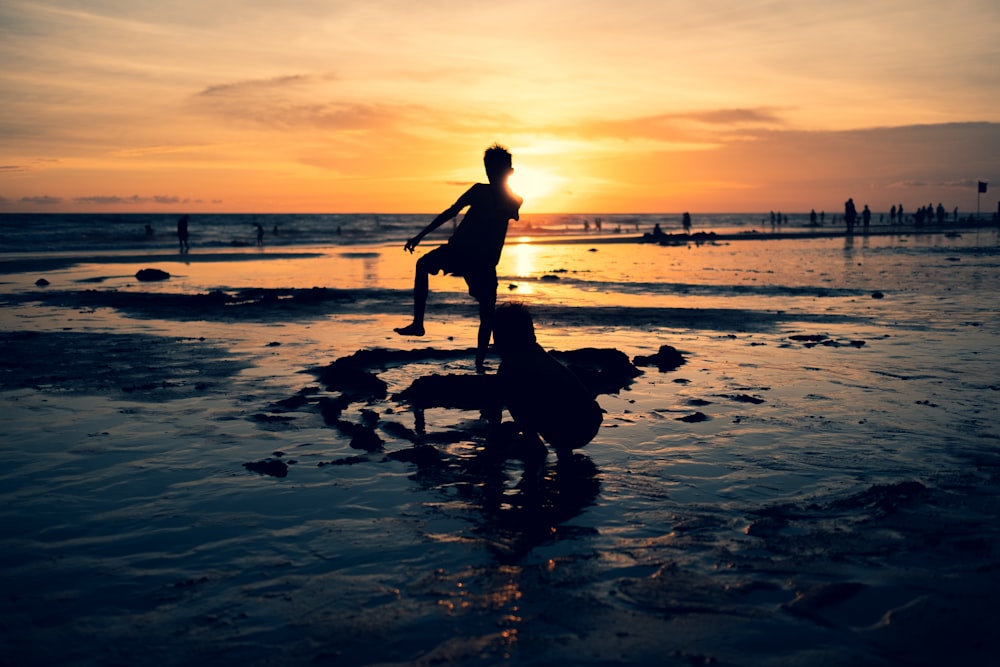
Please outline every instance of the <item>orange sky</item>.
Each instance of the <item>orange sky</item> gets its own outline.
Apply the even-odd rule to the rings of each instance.
[[[0,211],[437,212],[451,203],[468,183],[483,179],[481,151],[495,140],[510,146],[515,158],[514,188],[526,198],[524,212],[701,212],[837,210],[849,195],[880,210],[902,201],[910,210],[930,202],[973,209],[978,179],[992,182],[983,207],[993,210],[1000,191],[1000,2],[986,0],[910,1],[629,1],[616,2],[527,0],[502,3],[294,0],[282,3],[235,1],[147,3],[119,0],[6,0],[0,14]]]

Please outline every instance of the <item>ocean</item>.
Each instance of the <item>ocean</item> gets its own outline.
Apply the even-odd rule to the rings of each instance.
[[[276,247],[301,246],[328,246],[405,241],[433,219],[436,214],[199,214],[190,214],[190,242],[195,248],[211,249],[249,247],[257,244],[256,223],[265,231],[265,245]],[[0,214],[0,252],[135,249],[161,250],[177,247],[176,223],[181,214]],[[511,227],[511,234],[556,237],[581,234],[597,237],[607,234],[623,235],[651,232],[657,223],[665,233],[682,231],[682,213],[672,214],[527,214]],[[692,231],[711,230],[721,233],[770,229],[770,214],[695,214]],[[809,214],[788,214],[785,228],[801,228],[809,225]],[[428,239],[445,239],[452,228],[447,223]],[[832,217],[827,224],[833,228]]]

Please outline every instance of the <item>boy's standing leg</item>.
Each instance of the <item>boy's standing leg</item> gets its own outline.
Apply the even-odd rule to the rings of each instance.
[[[476,367],[477,372],[485,373],[485,355],[488,349],[493,331],[493,322],[497,298],[497,282],[495,270],[491,268],[476,272],[466,277],[470,295],[476,299],[479,305],[479,325],[477,338]]]
[[[480,320],[477,339],[476,366],[477,373],[485,373],[485,355],[489,345],[493,328],[493,317],[495,310],[496,296],[495,291],[491,298],[486,297],[479,300],[479,310]]]

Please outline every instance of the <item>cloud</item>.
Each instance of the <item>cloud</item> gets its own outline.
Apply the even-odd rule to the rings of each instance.
[[[205,203],[204,200],[185,198],[172,195],[161,195],[145,196],[133,195],[129,197],[123,197],[115,195],[91,195],[75,197],[73,201],[79,204],[106,206],[157,204],[164,205]],[[217,200],[211,203],[219,203]]]
[[[732,109],[719,109],[686,113],[672,114],[673,118],[692,120],[714,125],[758,125],[781,126],[784,122],[774,109],[766,108],[750,109],[734,108]]]
[[[921,180],[902,180],[890,183],[885,186],[889,189],[911,190],[925,188],[932,188],[942,190],[948,190],[961,192],[966,191],[972,191],[977,190],[979,179],[961,179],[959,180],[941,180],[937,181]]]
[[[316,77],[305,75],[287,75],[268,79],[246,80],[233,83],[212,85],[197,93],[197,97],[236,97],[243,98],[264,93],[272,94],[276,90],[299,86],[315,81]]]
[[[0,165],[0,175],[27,173],[38,171],[52,166],[60,162],[56,159],[47,159],[40,158],[31,160],[27,163],[19,164],[12,164]]]
[[[589,139],[608,139],[627,140],[644,139],[691,147],[701,144],[714,145],[727,136],[741,136],[749,132],[780,129],[787,125],[774,108],[725,108],[647,115],[610,120],[590,120],[579,123],[548,128],[555,135],[585,137]]]
[[[208,150],[212,147],[204,143],[204,145],[161,145],[126,148],[115,151],[112,154],[117,157],[129,158],[133,158],[153,156],[164,156],[189,153],[202,152]]]
[[[251,80],[210,86],[193,95],[191,103],[195,110],[231,121],[238,121],[268,129],[285,131],[308,130],[346,130],[350,131],[383,130],[411,125],[418,118],[426,115],[425,110],[415,105],[396,105],[342,101],[321,97],[321,90],[315,85],[334,79],[332,75],[315,76],[289,75],[269,79]]]
[[[42,195],[44,196],[28,196],[20,198],[20,202],[26,204],[42,206],[60,205],[64,200],[60,197]]]

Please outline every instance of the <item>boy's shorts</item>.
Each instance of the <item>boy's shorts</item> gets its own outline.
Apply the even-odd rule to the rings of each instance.
[[[426,253],[422,259],[426,267],[431,274],[443,273],[463,277],[468,286],[470,295],[481,303],[495,303],[498,283],[495,265],[471,265],[452,246],[445,244]]]

